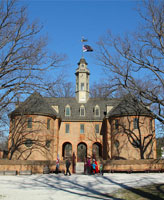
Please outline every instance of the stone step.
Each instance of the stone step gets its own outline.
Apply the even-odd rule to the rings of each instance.
[[[4,175],[17,175],[17,171],[13,170],[14,171],[5,171]]]
[[[26,170],[25,171],[21,171],[20,170],[19,175],[32,175],[32,171],[30,170]]]

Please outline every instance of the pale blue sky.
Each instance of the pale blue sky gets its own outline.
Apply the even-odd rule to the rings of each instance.
[[[30,0],[21,2],[28,5],[28,13],[31,19],[38,19],[44,26],[44,33],[48,34],[49,40],[49,49],[51,52],[54,51],[58,53],[64,53],[68,56],[68,60],[65,62],[68,64],[65,68],[65,71],[69,72],[69,80],[75,81],[75,77],[74,72],[77,67],[77,63],[80,59],[82,54],[81,51],[82,45],[80,41],[82,36],[88,39],[88,43],[93,49],[97,48],[95,44],[101,36],[105,34],[107,30],[111,30],[114,34],[123,34],[127,32],[134,31],[136,28],[140,19],[135,9],[140,1],[127,0],[113,1],[94,1],[90,0],[86,1],[73,1],[69,0],[65,1],[57,1],[53,0],[49,1],[43,0]],[[95,61],[93,57],[95,52],[91,53],[86,52],[84,55],[88,63],[88,68],[90,69],[91,75],[90,79],[92,84],[96,80],[102,79],[104,75],[101,71],[101,67],[97,66]]]

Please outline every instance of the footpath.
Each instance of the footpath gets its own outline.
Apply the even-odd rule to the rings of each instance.
[[[70,176],[65,176],[62,174],[40,174],[34,175],[4,176],[0,176],[0,200],[61,200],[75,200],[98,199],[114,199],[111,195],[111,193],[120,189],[125,189],[129,190],[130,188],[137,187],[144,185],[154,184],[152,183],[164,184],[164,173],[138,173],[134,174],[114,173],[116,174],[105,173],[103,176],[98,174],[96,175],[81,175],[73,174]]]

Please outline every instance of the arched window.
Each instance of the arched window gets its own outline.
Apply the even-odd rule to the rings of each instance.
[[[84,105],[81,105],[80,110],[80,116],[85,116],[85,109]]]
[[[98,105],[96,105],[95,108],[94,112],[95,110],[95,116],[100,116],[100,109]]]
[[[71,116],[71,112],[70,107],[68,104],[65,108],[65,116]]]

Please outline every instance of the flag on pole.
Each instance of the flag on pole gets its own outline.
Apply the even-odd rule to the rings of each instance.
[[[87,42],[88,40],[83,38],[82,37],[81,42]]]
[[[83,52],[92,52],[94,50],[90,47],[92,46],[87,45],[83,45]]]

